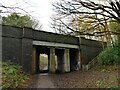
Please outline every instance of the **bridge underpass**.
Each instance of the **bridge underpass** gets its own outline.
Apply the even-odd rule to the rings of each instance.
[[[34,48],[33,53],[33,58],[34,56],[33,61],[34,63],[33,68],[33,72],[36,73],[40,73],[47,72],[56,73],[54,72],[59,73],[61,73],[73,71],[78,70],[81,68],[80,65],[81,67],[80,63],[77,62],[80,62],[80,54],[79,47],[76,45],[63,44],[59,43],[44,42],[40,41],[33,41]],[[41,57],[39,56],[43,55],[43,57],[46,56],[44,57],[48,57],[44,59],[44,60],[48,61],[46,62],[46,66],[43,67],[47,68],[45,70],[40,68],[41,64],[43,60],[40,60],[44,58]]]
[[[5,61],[10,61],[18,64],[22,66],[22,69],[26,72],[30,73],[49,72],[55,73],[57,71],[55,70],[62,72],[68,72],[81,69],[97,56],[103,49],[103,43],[104,45],[107,44],[100,41],[98,41],[87,39],[80,37],[76,37],[68,35],[56,34],[57,33],[46,32],[29,28],[21,28],[12,26],[2,25],[2,60]],[[42,60],[40,56],[44,56],[45,55],[47,57],[46,64],[47,65],[46,69],[41,68],[41,60]]]

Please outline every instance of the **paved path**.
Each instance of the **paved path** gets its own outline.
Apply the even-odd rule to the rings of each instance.
[[[33,79],[34,77],[34,80],[32,82],[29,87],[32,88],[55,88],[54,84],[52,82],[49,77],[49,75],[43,75],[45,74],[40,75],[42,74],[36,74],[38,75],[34,75]]]

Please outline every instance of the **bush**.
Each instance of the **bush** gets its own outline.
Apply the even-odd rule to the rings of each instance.
[[[26,83],[26,81],[30,79],[29,76],[24,73],[19,65],[16,65],[12,63],[8,62],[3,62],[2,65],[2,87],[3,89],[8,88],[16,88],[25,87]]]
[[[101,64],[106,65],[111,65],[115,64],[116,65],[120,64],[120,60],[119,53],[118,49],[120,49],[116,46],[114,47],[108,47],[103,51],[100,53],[98,59]]]

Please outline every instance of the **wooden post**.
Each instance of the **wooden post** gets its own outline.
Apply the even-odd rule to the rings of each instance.
[[[64,52],[64,71],[66,72],[70,72],[70,62],[69,53],[69,49],[65,49]]]
[[[55,63],[55,48],[50,48],[50,67],[49,71],[52,73],[55,73],[56,68]]]

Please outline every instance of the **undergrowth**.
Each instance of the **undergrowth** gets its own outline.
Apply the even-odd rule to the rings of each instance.
[[[26,86],[27,84],[26,83],[29,79],[30,81],[30,79],[29,75],[28,75],[24,73],[19,65],[11,63],[12,62],[2,62],[2,89],[9,88],[21,88]]]
[[[119,65],[120,63],[120,58],[118,49],[120,49],[116,46],[114,47],[108,47],[103,51],[100,53],[98,59],[100,64],[101,63],[103,65]]]

